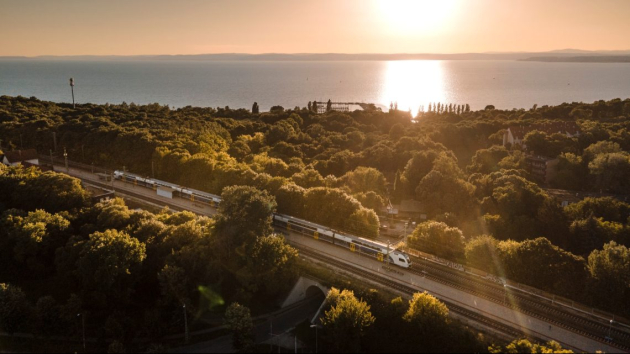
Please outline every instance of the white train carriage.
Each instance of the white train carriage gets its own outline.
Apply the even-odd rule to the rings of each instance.
[[[339,233],[329,228],[304,220],[281,214],[274,214],[274,224],[288,230],[301,233],[308,236],[311,236],[318,240],[324,241],[346,248],[354,252],[359,252],[378,259],[380,261],[387,262],[388,246],[381,243],[354,236]],[[404,268],[408,268],[412,265],[409,256],[403,252],[389,248],[389,262]]]
[[[208,204],[214,207],[218,206],[221,200],[219,196],[201,191],[190,189],[168,182],[160,180],[148,178],[144,178],[138,175],[132,173],[120,171],[114,171],[114,178],[126,182],[154,189],[160,186],[163,187],[168,187],[174,190],[176,196],[198,202]]]

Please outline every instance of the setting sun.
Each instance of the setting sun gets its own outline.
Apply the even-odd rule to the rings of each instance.
[[[419,31],[430,33],[435,32],[439,32],[447,27],[452,20],[453,16],[458,9],[459,0],[376,0],[378,10],[385,18],[391,28],[397,31],[416,33]]]

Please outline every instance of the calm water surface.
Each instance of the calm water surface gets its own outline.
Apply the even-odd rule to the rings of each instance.
[[[144,104],[156,102],[174,107],[188,106],[250,108],[255,100],[264,111],[275,105],[287,107],[304,106],[311,100],[326,101],[369,102],[387,106],[396,100],[400,109],[416,111],[430,102],[469,104],[472,109],[480,109],[491,103],[498,108],[529,108],[533,105],[556,104],[576,101],[591,102],[601,99],[630,98],[630,63],[547,63],[504,61],[381,61],[307,62],[278,62],[110,61],[0,60],[0,95],[36,97],[57,102],[72,102],[67,79],[75,77],[75,96],[77,102],[110,103],[132,102]]]

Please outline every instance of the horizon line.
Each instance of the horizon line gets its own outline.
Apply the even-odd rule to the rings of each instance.
[[[21,55],[0,55],[0,58],[24,58],[31,59],[55,57],[159,57],[196,56],[212,56],[229,55],[252,56],[279,55],[289,55],[293,56],[310,55],[356,55],[363,56],[372,55],[393,56],[402,55],[406,56],[421,55],[442,55],[446,56],[453,55],[499,55],[522,54],[537,54],[541,53],[558,54],[586,54],[609,53],[625,53],[630,54],[630,49],[600,50],[588,50],[569,48],[559,49],[541,51],[495,51],[473,52],[435,53],[437,52],[400,52],[394,53],[372,52],[360,52],[356,53],[340,52],[270,52],[258,53],[236,52],[205,53],[187,54],[182,53],[174,54],[42,54],[33,56]]]

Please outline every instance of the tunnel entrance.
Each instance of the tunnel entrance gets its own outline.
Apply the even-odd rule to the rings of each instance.
[[[306,290],[305,299],[309,300],[312,299],[317,298],[323,301],[326,297],[327,293],[326,295],[323,290],[319,287],[314,285],[310,285]]]

